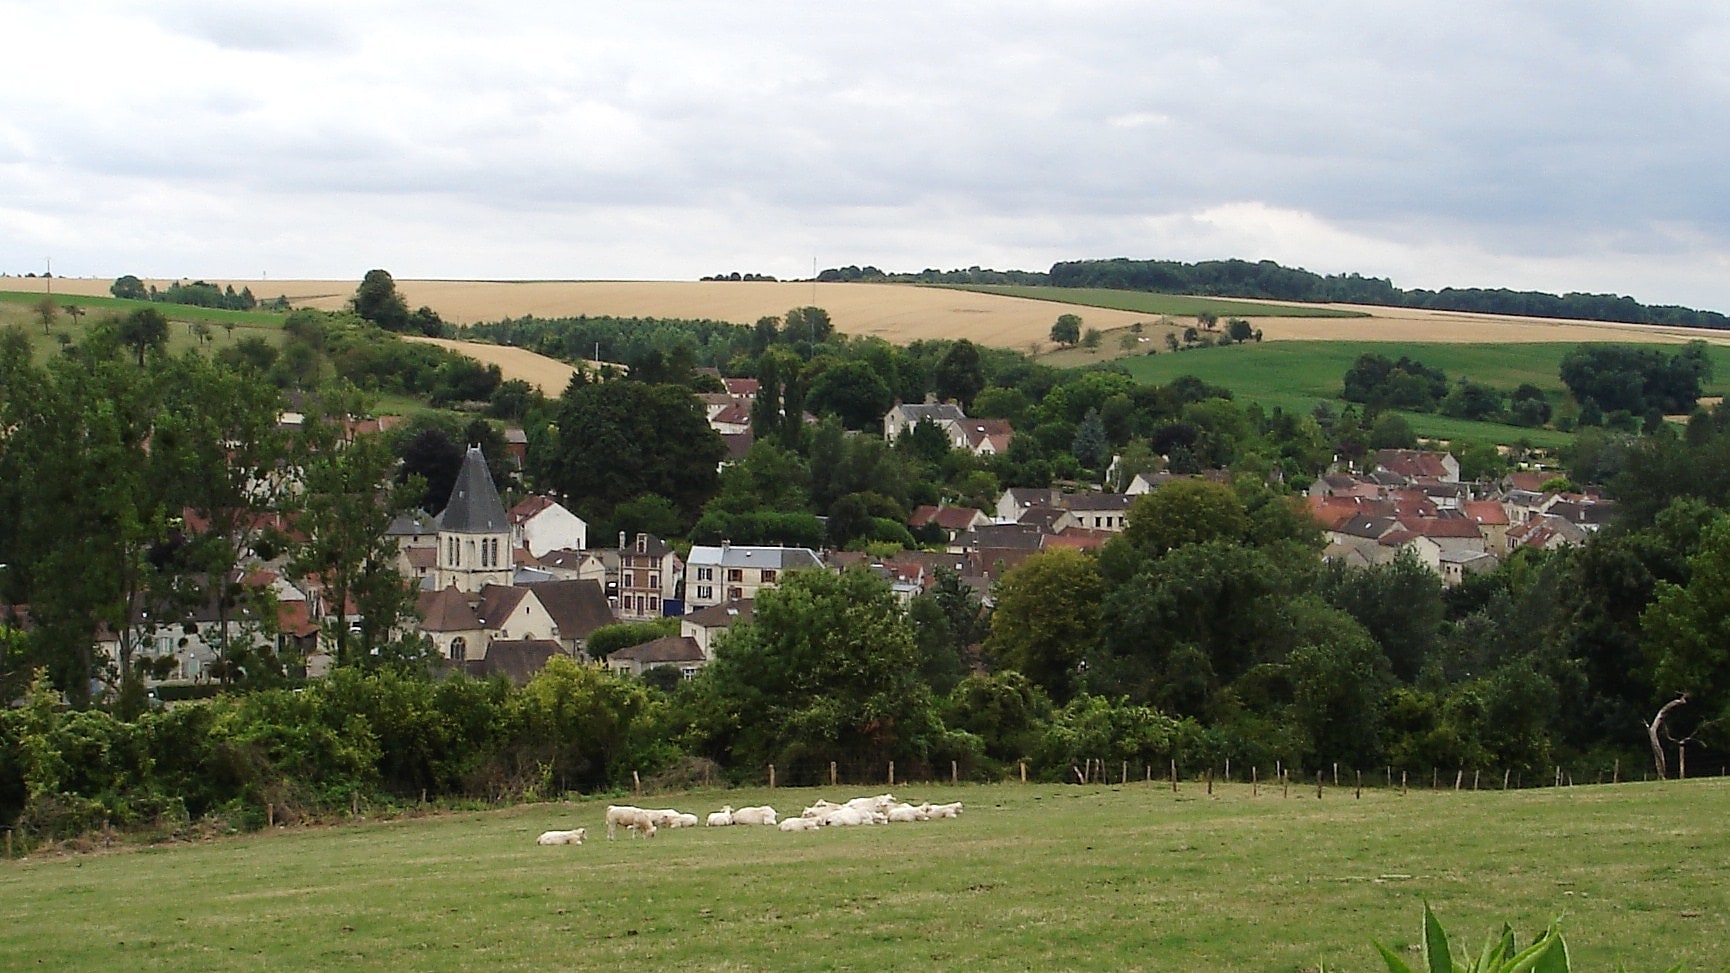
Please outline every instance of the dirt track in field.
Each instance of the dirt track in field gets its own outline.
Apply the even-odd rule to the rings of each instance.
[[[707,319],[745,324],[804,305],[826,308],[839,331],[853,335],[874,335],[899,345],[923,338],[969,339],[984,345],[1026,350],[1036,344],[1047,350],[1049,327],[1061,313],[1079,313],[1088,327],[1108,332],[1139,322],[1153,323],[1159,316],[912,285],[773,282],[443,281],[397,280],[398,287],[409,307],[430,306],[448,321],[459,324],[507,317],[599,315]],[[1419,341],[1489,343],[1615,341],[1677,343],[1698,339],[1730,345],[1730,333],[1633,325],[1340,305],[1373,315],[1367,318],[1254,318],[1266,340]],[[336,310],[353,295],[358,281],[278,280],[223,280],[218,286],[248,287],[261,299],[283,295],[296,305]],[[59,278],[53,280],[55,294],[107,295],[111,280]],[[47,283],[41,279],[7,278],[0,288],[15,289]],[[162,288],[173,281],[147,281]]]

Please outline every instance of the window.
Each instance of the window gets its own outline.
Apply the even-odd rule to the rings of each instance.
[[[729,587],[727,590],[727,596],[729,600],[741,600],[743,597],[743,592],[741,588],[737,587]]]
[[[659,597],[651,594],[648,598],[648,611],[652,614],[658,614],[660,611]]]
[[[681,667],[681,678],[686,681],[693,680],[697,672],[699,667],[687,665]]]
[[[714,569],[711,567],[699,567],[697,570],[697,580],[702,581],[714,581]]]
[[[700,585],[697,589],[697,597],[704,600],[713,599],[713,587],[705,585]]]
[[[736,582],[742,582],[743,573],[741,569],[727,569],[726,580],[731,583]]]
[[[777,579],[777,571],[772,569],[763,569],[761,572],[761,583],[766,584],[774,584]]]
[[[466,658],[466,641],[462,637],[458,637],[452,640],[450,651],[450,658],[454,661],[464,661]]]
[[[622,575],[622,579],[621,586],[627,588],[631,588],[636,586],[635,575],[635,571],[625,571]]]
[[[650,573],[647,586],[652,589],[659,590],[660,586],[660,577],[658,573]]]

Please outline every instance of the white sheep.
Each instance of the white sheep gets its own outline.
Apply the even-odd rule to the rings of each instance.
[[[734,823],[742,825],[762,825],[775,826],[777,822],[777,813],[772,806],[757,806],[742,808],[732,811],[732,816]]]
[[[571,830],[551,830],[543,832],[537,839],[537,844],[542,846],[561,845],[583,845],[586,832],[586,828],[578,828]]]
[[[777,826],[779,830],[784,832],[807,831],[814,831],[818,829],[819,825],[818,821],[812,818],[799,817],[785,819],[779,822]]]
[[[695,814],[680,812],[667,819],[665,826],[669,828],[679,828],[694,827],[698,825],[699,821]]]
[[[915,822],[929,818],[922,815],[920,808],[905,803],[892,807],[887,814],[887,821],[892,822]]]
[[[733,811],[730,805],[724,805],[722,810],[708,815],[705,826],[730,826],[734,824]]]
[[[643,809],[632,806],[609,806],[607,812],[608,840],[616,839],[616,829],[621,826],[631,829],[632,837],[653,837],[657,829],[651,814]]]
[[[817,820],[824,826],[856,826],[865,824],[870,821],[869,812],[858,808],[844,806],[832,810]]]

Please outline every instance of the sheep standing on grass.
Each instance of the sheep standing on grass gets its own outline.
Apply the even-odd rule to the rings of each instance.
[[[631,830],[633,837],[654,837],[657,829],[652,815],[643,809],[632,806],[609,806],[607,812],[608,840],[615,840],[617,828],[622,826]]]

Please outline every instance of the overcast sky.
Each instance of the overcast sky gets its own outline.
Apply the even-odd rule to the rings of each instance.
[[[813,266],[1044,268],[1073,258],[1270,259],[1324,273],[1362,271],[1406,287],[1475,286],[1623,292],[1646,302],[1730,309],[1730,4],[1702,2],[1241,2],[933,0],[906,3],[440,0],[335,2],[0,0],[0,270],[77,276],[342,278],[382,266],[400,278],[687,279],[730,270],[807,277]]]

